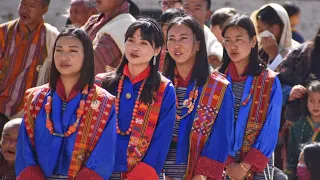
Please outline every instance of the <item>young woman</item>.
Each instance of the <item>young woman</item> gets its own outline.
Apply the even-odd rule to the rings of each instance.
[[[165,68],[164,75],[172,80],[176,89],[177,101],[177,112],[175,125],[170,150],[164,167],[166,175],[166,179],[195,179],[221,179],[225,161],[228,155],[229,139],[231,133],[233,118],[233,97],[231,88],[228,81],[218,72],[214,72],[208,62],[204,35],[201,26],[190,16],[178,17],[171,21],[168,27],[167,42],[167,46],[169,53]]]
[[[254,26],[249,17],[241,15],[237,15],[228,20],[225,25],[222,32],[224,39],[224,51],[223,64],[219,70],[225,74],[232,85],[232,89],[235,97],[234,110],[234,129],[231,149],[226,172],[229,177],[235,179],[239,179],[246,178],[251,179],[268,178],[272,179],[273,173],[271,164],[266,168],[268,161],[273,162],[271,156],[275,148],[278,137],[278,132],[280,121],[282,94],[281,86],[279,81],[274,72],[266,68],[259,59],[258,52],[258,48]],[[265,168],[270,171],[264,171]]]
[[[17,179],[25,180],[60,179],[108,179],[111,175],[114,163],[116,136],[116,120],[114,104],[114,97],[106,91],[98,86],[94,85],[94,55],[91,41],[87,35],[83,30],[74,28],[67,28],[60,33],[55,43],[49,84],[31,89],[26,92],[24,121],[21,126],[17,146],[16,169]]]
[[[98,82],[102,82],[102,86],[116,96],[115,105],[117,117],[117,150],[115,160],[114,174],[112,175],[112,179],[120,179],[120,172],[122,175],[121,179],[129,179],[149,180],[158,179],[158,175],[161,171],[171,142],[167,140],[171,138],[175,116],[176,109],[175,102],[175,93],[173,85],[164,77],[158,72],[159,62],[159,55],[163,42],[163,34],[160,26],[152,19],[139,19],[129,27],[125,35],[125,56],[120,64],[115,71],[105,74],[99,74],[97,77]]]

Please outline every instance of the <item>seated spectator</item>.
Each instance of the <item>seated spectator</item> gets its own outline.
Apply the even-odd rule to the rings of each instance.
[[[172,8],[180,8],[181,10],[182,6],[182,0],[160,0],[159,3],[161,7],[162,12],[164,12],[169,9]]]
[[[291,128],[290,132],[290,136],[288,145],[287,162],[286,172],[290,179],[294,179],[296,175],[296,169],[298,162],[300,151],[300,146],[305,143],[312,142],[320,142],[320,134],[319,136],[320,130],[320,81],[313,81],[307,89],[307,97],[305,107],[305,112],[301,119],[295,123]],[[320,151],[318,155],[320,157]]]
[[[3,131],[0,144],[1,144],[0,163],[0,179],[5,180],[14,180],[16,179],[15,174],[15,169],[14,169],[16,154],[16,149],[17,141],[19,130],[22,120],[21,118],[17,118],[17,119],[10,120],[10,121],[6,123],[3,129]]]
[[[299,46],[299,43],[293,40],[292,40],[290,20],[286,11],[280,4],[271,3],[261,7],[259,10],[253,12],[251,16],[252,20],[254,21],[258,39],[259,45],[259,56],[270,69],[274,71],[278,70],[278,65],[282,62],[284,57],[295,47]]]
[[[69,11],[70,15],[70,20],[72,25],[79,26],[79,27],[83,26],[92,15],[97,14],[97,11],[95,7],[96,6],[96,2],[92,0],[71,0],[71,6]]]
[[[4,126],[9,120],[9,118],[3,114],[0,113],[0,139],[1,139]],[[1,145],[0,147],[1,149]]]
[[[287,1],[282,5],[287,12],[290,19],[292,35],[292,39],[300,43],[303,43],[304,41],[304,39],[302,35],[297,31],[295,27],[300,23],[300,8],[292,2],[291,1]]]
[[[215,35],[219,42],[223,45],[223,38],[221,34],[224,23],[231,17],[237,13],[236,9],[228,7],[227,7],[216,10],[213,14],[212,13],[210,20],[211,24],[210,25],[210,29],[214,35]]]
[[[320,173],[319,169],[320,165],[320,155],[319,157],[320,151],[320,143],[312,143],[304,146],[300,155],[299,159],[299,163],[297,167],[297,175],[299,180],[319,180],[320,178]]]

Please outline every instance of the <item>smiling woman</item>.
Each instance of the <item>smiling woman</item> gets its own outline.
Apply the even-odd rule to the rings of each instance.
[[[113,104],[113,96],[101,88],[93,84],[94,80],[94,66],[93,49],[91,41],[87,35],[83,30],[75,28],[67,28],[60,33],[55,43],[49,84],[31,89],[26,92],[24,121],[21,126],[18,140],[16,169],[17,179],[48,179],[52,180],[57,179],[68,179],[85,180],[91,178],[99,180],[104,179],[108,179],[111,175],[114,164],[115,147],[116,137],[116,123],[115,110]]]
[[[117,120],[117,150],[115,158],[115,165],[112,179],[117,180],[122,178],[145,180],[157,180],[169,148],[172,131],[175,118],[175,94],[174,89],[170,81],[164,77],[158,72],[159,64],[159,55],[163,42],[163,36],[162,29],[155,20],[147,18],[142,18],[133,23],[128,29],[125,35],[125,56],[120,64],[115,71],[97,75],[97,81],[106,89],[117,97],[115,101]]]

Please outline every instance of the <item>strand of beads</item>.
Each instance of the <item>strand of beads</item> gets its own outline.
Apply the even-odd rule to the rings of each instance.
[[[254,78],[251,85],[250,89],[249,94],[247,97],[242,103],[243,106],[246,106],[250,99],[253,93],[256,81],[256,77],[254,77]]]
[[[178,97],[176,97],[176,105],[178,109],[187,108],[189,108],[188,109],[187,113],[182,116],[180,116],[177,114],[176,113],[176,118],[178,121],[182,119],[192,112],[193,111],[195,106],[195,102],[198,96],[198,89],[196,85],[197,83],[197,81],[195,81],[195,83],[193,87],[193,89],[189,94],[189,98],[183,101],[183,106],[180,107],[178,101]],[[178,86],[178,77],[177,79],[178,72],[176,68],[174,71],[175,75],[174,80],[174,86],[176,90]]]
[[[138,92],[138,95],[136,101],[135,99],[135,103],[134,107],[130,124],[129,128],[124,132],[121,131],[119,127],[118,117],[120,106],[119,107],[120,102],[120,98],[121,94],[123,88],[124,76],[122,76],[119,82],[118,87],[117,93],[117,97],[115,100],[115,108],[117,116],[116,121],[116,128],[117,134],[119,134],[123,136],[128,135],[130,135],[137,113],[140,102],[140,96],[146,81],[146,79],[143,81]]]
[[[52,103],[52,91],[50,94],[47,99],[47,102],[45,106],[46,116],[46,127],[51,135],[62,137],[67,137],[76,132],[77,128],[79,124],[80,120],[84,113],[85,99],[85,98],[88,94],[88,85],[86,85],[84,89],[82,91],[82,96],[80,102],[79,107],[77,110],[77,118],[76,122],[72,124],[64,134],[62,134],[54,132],[54,128],[53,123],[50,117],[51,117]]]

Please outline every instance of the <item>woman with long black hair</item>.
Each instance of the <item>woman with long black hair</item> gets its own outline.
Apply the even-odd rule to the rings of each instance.
[[[163,33],[161,27],[152,19],[147,19],[143,18],[136,21],[129,27],[125,35],[125,55],[122,61],[115,71],[97,75],[97,80],[101,82],[103,87],[116,96],[115,105],[117,117],[117,150],[115,158],[115,165],[112,179],[130,179],[149,180],[158,179],[158,175],[161,171],[169,148],[172,131],[175,118],[175,113],[176,109],[175,102],[175,93],[174,88],[170,81],[163,76],[158,72],[159,62],[159,54],[163,45]]]

